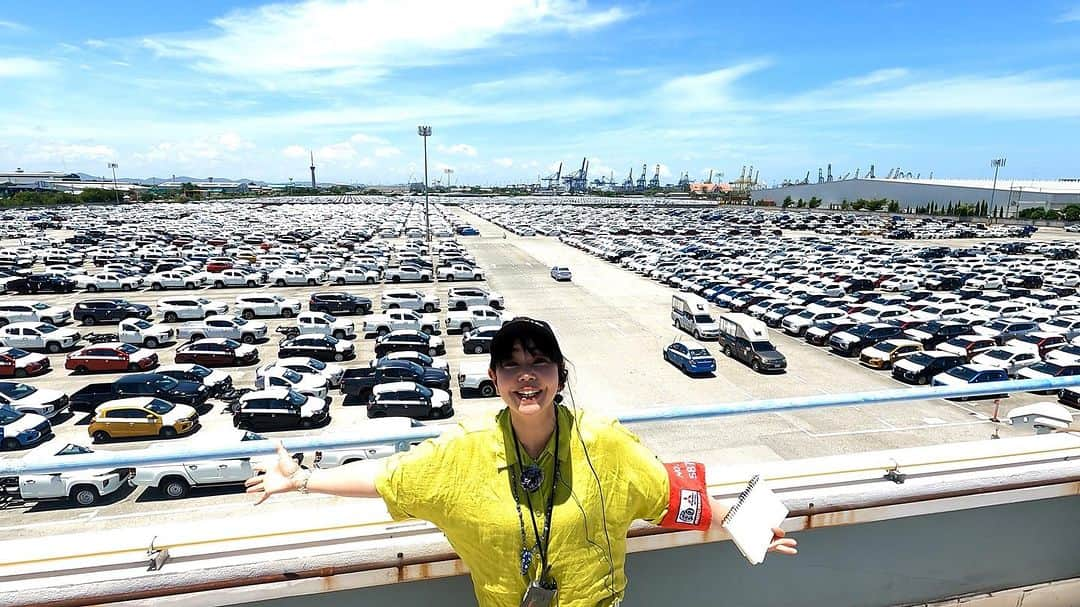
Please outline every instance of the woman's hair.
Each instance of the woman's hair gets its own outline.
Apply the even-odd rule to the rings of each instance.
[[[489,367],[492,371],[497,370],[498,366],[513,359],[513,347],[515,343],[520,343],[523,349],[534,356],[544,355],[557,364],[561,370],[565,368],[565,359],[557,340],[550,326],[547,322],[524,317],[516,317],[503,325],[493,338],[490,349],[491,353]]]

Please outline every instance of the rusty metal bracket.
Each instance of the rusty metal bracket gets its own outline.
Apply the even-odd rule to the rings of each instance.
[[[902,484],[905,482],[907,475],[900,472],[900,467],[894,458],[893,461],[893,467],[887,470],[883,477],[884,479],[889,480],[897,484]]]
[[[155,549],[154,542],[157,539],[155,535],[150,544],[146,554],[148,561],[148,571],[156,571],[161,569],[170,556],[168,549]]]

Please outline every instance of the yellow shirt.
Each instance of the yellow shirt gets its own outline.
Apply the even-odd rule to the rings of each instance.
[[[540,557],[536,553],[527,579],[520,573],[521,532],[510,481],[510,467],[517,463],[508,410],[503,409],[491,423],[479,428],[458,427],[388,459],[375,484],[393,519],[420,518],[439,526],[470,571],[480,607],[518,607],[529,582],[539,577]],[[559,586],[555,604],[565,607],[609,606],[622,599],[626,583],[624,571],[627,531],[636,518],[659,522],[667,512],[668,476],[661,462],[617,421],[597,418],[580,411],[576,416],[562,405],[558,406],[560,479],[557,483],[548,551],[551,574]],[[552,485],[554,434],[536,462],[545,471],[540,490],[530,495],[538,529],[543,535],[545,509]],[[527,545],[532,546],[536,541],[525,491],[517,486]],[[526,467],[534,462],[522,448]],[[515,475],[520,483],[520,469],[515,467]]]

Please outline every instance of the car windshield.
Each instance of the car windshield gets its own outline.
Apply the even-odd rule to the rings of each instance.
[[[147,329],[152,327],[152,324],[144,320],[140,320],[130,323],[135,327],[139,329]]]
[[[984,326],[990,329],[997,331],[1003,331],[1008,329],[1009,325],[1008,321],[996,320],[984,324]]]
[[[238,326],[243,326],[249,323],[248,322],[248,321],[240,317],[237,317],[232,319],[232,323],[233,322]]]
[[[999,349],[994,349],[984,353],[984,355],[997,360],[1009,360],[1016,354],[1007,350]]]
[[[209,304],[212,302],[208,299],[204,298],[197,298],[196,301],[201,304]]]
[[[234,350],[240,347],[240,343],[234,340],[230,339],[226,339],[223,343],[229,348]]]
[[[159,399],[155,399],[146,405],[146,409],[160,415],[167,414],[175,408],[174,404]]]
[[[209,369],[200,365],[193,365],[190,370],[192,374],[201,379],[207,377],[213,372]]]
[[[704,314],[699,315],[694,315],[694,319],[696,323],[711,323],[715,322],[711,316]]]
[[[310,358],[312,359],[307,359],[307,366],[320,371],[326,369],[326,364],[316,359]]]
[[[27,351],[16,348],[10,348],[6,353],[10,358],[15,359],[19,359],[29,355],[30,353]]]
[[[32,308],[39,310],[43,310],[48,309],[49,305],[40,302],[33,304]]]
[[[35,393],[38,389],[28,384],[5,382],[0,385],[0,393],[12,400],[19,400]]]
[[[287,400],[292,404],[297,405],[301,405],[305,403],[308,398],[303,395],[290,389],[287,396]]]
[[[703,349],[693,349],[689,351],[689,355],[693,358],[708,358],[711,356],[707,350]]]
[[[139,349],[135,346],[131,344],[121,344],[117,349],[124,353],[131,354],[137,352]]]
[[[326,341],[326,342],[333,346],[335,346],[339,343],[338,339],[332,336],[323,336]]]
[[[963,365],[955,367],[945,373],[963,380],[969,380],[975,377],[978,372],[970,367]]]
[[[805,310],[799,313],[798,313],[797,317],[805,319],[813,319],[816,313],[810,310],[809,310]]]
[[[48,334],[57,331],[57,327],[47,324],[42,324],[37,326],[36,329],[44,334]]]
[[[1052,376],[1056,376],[1063,368],[1062,366],[1049,362],[1038,362],[1030,367],[1031,370],[1043,373]]]
[[[425,386],[419,385],[417,387],[417,392],[421,395],[429,399],[433,396],[433,391],[429,388]]]
[[[337,321],[338,320],[335,316],[328,314],[324,315],[328,321],[332,323]]]
[[[24,413],[15,410],[7,407],[2,407],[0,410],[0,424],[8,424],[18,420],[24,417]]]
[[[155,381],[155,388],[159,391],[171,391],[178,385],[179,381],[174,378],[167,376],[162,376]]]
[[[86,454],[93,453],[93,451],[87,447],[73,444],[69,444],[56,453],[57,456],[80,454]]]
[[[275,295],[271,297],[277,302],[284,302],[285,298],[279,295]]]
[[[282,372],[281,375],[287,380],[292,383],[296,383],[302,380],[302,376],[294,370],[285,368]]]
[[[752,342],[752,347],[754,351],[759,352],[766,352],[775,351],[775,347],[769,342],[762,342]]]

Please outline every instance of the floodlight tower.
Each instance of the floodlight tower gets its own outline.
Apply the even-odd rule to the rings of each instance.
[[[314,164],[313,156],[313,152],[309,150],[311,160],[310,161],[311,182],[311,186],[313,191],[317,189],[315,171],[316,168]]]
[[[430,244],[431,240],[430,221],[429,207],[428,188],[428,176],[427,139],[432,133],[431,126],[426,125],[418,126],[418,135],[422,137],[423,141],[424,157],[424,179],[425,213],[426,241]]]
[[[988,213],[993,213],[994,201],[996,190],[996,183],[999,169],[1006,164],[1006,157],[1002,157],[993,159],[992,158],[991,165],[994,169],[994,178],[992,188],[990,205],[988,208]]]

